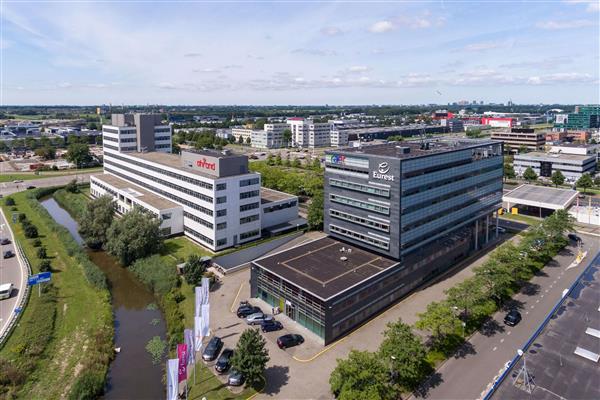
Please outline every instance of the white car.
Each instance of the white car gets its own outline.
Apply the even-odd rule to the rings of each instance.
[[[7,283],[3,284],[0,284],[0,300],[6,299],[10,298],[13,288],[13,284],[11,283]]]
[[[268,315],[261,312],[260,313],[256,313],[249,315],[246,319],[246,323],[249,325],[258,325],[262,323],[264,321],[268,321],[273,320],[273,316],[272,315]]]

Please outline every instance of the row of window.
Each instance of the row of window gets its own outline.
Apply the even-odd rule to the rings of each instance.
[[[259,208],[260,204],[257,202],[253,203],[251,203],[243,205],[240,206],[240,212],[248,211],[254,209]]]
[[[255,214],[247,217],[240,218],[240,225],[256,221],[259,219],[259,214]]]
[[[184,231],[189,234],[195,237],[201,241],[206,243],[212,246],[214,242],[213,240],[190,228],[186,226],[184,226]]]
[[[276,205],[263,208],[263,213],[268,213],[283,210],[283,209],[295,207],[297,204],[297,200],[293,200],[288,202],[279,204]]]
[[[329,181],[330,185],[350,190],[371,194],[388,198],[390,197],[390,190],[386,188],[382,188],[346,181],[330,178]]]
[[[110,193],[113,197],[117,197],[118,196],[117,192],[100,183],[96,180],[93,180],[93,184],[103,189],[107,192]]]
[[[154,131],[156,133],[169,133],[171,132],[171,128],[169,127],[165,128],[155,128]]]
[[[249,238],[252,237],[259,235],[260,231],[261,230],[258,229],[250,231],[243,233],[242,232],[239,236],[240,240],[244,240]]]
[[[390,207],[381,205],[360,200],[334,194],[330,194],[330,201],[338,203],[343,204],[357,208],[369,210],[378,213],[386,215],[390,215]]]
[[[114,138],[109,136],[103,136],[103,140],[104,142],[108,141],[113,142],[117,142],[117,143],[119,142],[118,138]]]
[[[133,137],[135,138],[122,138],[119,140],[123,143],[130,143],[137,142],[137,138]]]
[[[130,181],[140,186],[148,189],[153,192],[160,194],[160,195],[171,199],[178,203],[183,204],[191,208],[195,209],[204,213],[210,216],[213,216],[213,211],[207,208],[201,206],[197,204],[186,200],[170,193],[149,185],[136,179],[114,170],[105,166],[105,171],[116,175],[121,177],[126,180]]]
[[[151,175],[145,173],[123,165],[118,163],[115,163],[111,160],[105,160],[105,164],[111,165],[147,179],[189,195],[195,197],[212,204],[213,202],[213,198],[209,196],[203,194],[189,189],[173,183],[166,181],[155,176]]]
[[[188,218],[198,223],[211,229],[213,229],[213,224],[210,222],[196,216],[190,213],[184,211],[184,217]]]
[[[161,144],[155,145],[155,149],[160,149],[171,148],[171,144],[170,143],[168,144]]]
[[[329,214],[334,218],[340,219],[366,226],[379,230],[386,232],[390,232],[390,226],[389,224],[354,215],[343,212],[338,210],[330,209]]]
[[[126,157],[116,154],[111,154],[109,156],[117,159],[137,166],[151,170],[155,172],[175,178],[185,182],[191,183],[200,187],[205,188],[211,190],[213,189],[213,184],[209,183],[183,175],[150,165],[149,164],[133,160],[130,158]]]
[[[251,178],[249,179],[244,179],[239,181],[239,186],[242,187],[259,184],[259,178]]]
[[[330,226],[330,230],[335,233],[351,238],[355,240],[361,241],[370,245],[387,250],[389,250],[389,241],[387,241],[375,238],[344,228],[331,224]]]
[[[227,210],[225,209],[220,209],[222,210],[217,210],[216,213],[216,217],[222,217],[227,215]]]
[[[103,132],[110,133],[118,134],[120,130],[111,128],[104,127],[103,130]]]
[[[498,165],[494,165],[488,167],[469,171],[463,174],[451,176],[451,174],[449,177],[415,187],[411,189],[403,190],[402,196],[409,196],[418,193],[424,192],[428,190],[452,183],[457,182],[470,177],[481,175],[485,174],[485,173],[501,169]]]
[[[227,222],[220,222],[222,223],[217,223],[217,230],[222,230],[227,228]]]
[[[240,200],[249,198],[254,197],[256,197],[260,195],[260,191],[258,190],[251,190],[253,191],[241,192],[240,193]]]
[[[104,142],[103,143],[103,147],[117,151],[119,151],[120,150],[118,146],[114,146],[107,144]]]
[[[172,139],[171,138],[170,136],[156,136],[155,139],[155,141],[168,140]]]

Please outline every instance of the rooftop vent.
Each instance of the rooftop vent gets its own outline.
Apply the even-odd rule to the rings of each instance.
[[[226,155],[226,156],[231,154],[231,151],[227,149],[223,149],[221,153],[224,155]]]
[[[343,261],[347,261],[349,259],[347,257],[343,256],[339,258],[341,259],[339,260]]]
[[[408,154],[410,151],[410,147],[402,146],[395,146],[396,149],[398,154]]]

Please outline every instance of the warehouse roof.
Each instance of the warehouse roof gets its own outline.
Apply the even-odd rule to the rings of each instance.
[[[561,209],[566,209],[576,198],[578,192],[570,189],[562,189],[540,186],[524,184],[509,192],[503,195],[503,202],[532,206],[556,210]]]

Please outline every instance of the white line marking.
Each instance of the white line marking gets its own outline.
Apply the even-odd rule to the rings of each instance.
[[[541,297],[542,299],[544,296],[544,294],[542,294]]]
[[[529,311],[524,312],[527,314],[525,315],[529,314]]]
[[[510,335],[511,333],[511,331],[509,331],[508,330],[507,335]]]
[[[545,293],[548,293],[550,291],[547,289],[546,288]]]
[[[537,302],[535,303],[539,303],[539,299],[535,301]]]
[[[503,343],[505,339],[503,337],[500,341],[500,343]]]
[[[534,305],[531,305],[530,308],[533,309],[534,307]]]

